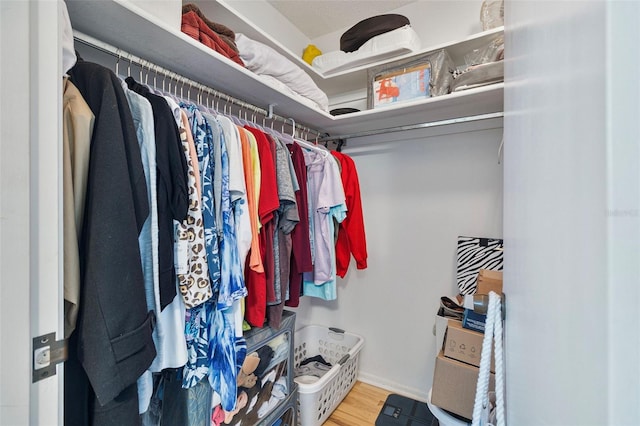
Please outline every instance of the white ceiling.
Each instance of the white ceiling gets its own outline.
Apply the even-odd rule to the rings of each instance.
[[[386,13],[417,0],[266,0],[297,27],[302,32],[311,39],[342,29],[348,28],[362,20],[374,16]]]

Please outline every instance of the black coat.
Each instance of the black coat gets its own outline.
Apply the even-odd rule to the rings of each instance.
[[[96,399],[82,395],[65,395],[66,407],[74,406],[74,402],[90,401],[89,420],[83,424],[106,425],[134,425],[139,423],[136,381],[150,365],[156,354],[152,338],[154,319],[153,312],[147,312],[138,235],[149,213],[145,180],[140,151],[130,110],[119,79],[108,69],[96,64],[80,61],[68,73],[96,117],[92,136],[83,229],[80,243],[81,295],[77,332],[77,358],[85,371]]]

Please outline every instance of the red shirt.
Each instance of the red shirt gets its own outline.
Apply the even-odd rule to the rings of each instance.
[[[361,199],[359,181],[355,164],[353,160],[347,155],[334,151],[331,152],[341,165],[341,178],[343,185],[346,198],[347,214],[346,219],[340,223],[336,248],[336,265],[337,275],[344,279],[348,269],[351,255],[355,258],[357,269],[365,269],[367,266],[367,257],[366,240]]]
[[[246,303],[245,318],[251,326],[262,327],[265,323],[267,300],[275,300],[274,279],[275,266],[274,262],[273,241],[274,225],[273,221],[274,213],[279,207],[279,200],[277,188],[277,180],[274,160],[270,142],[260,130],[246,126],[244,127],[256,137],[261,170],[261,182],[258,206],[258,212],[262,226],[259,234],[261,258],[263,259],[264,272],[260,273],[245,267],[245,279],[248,292]]]

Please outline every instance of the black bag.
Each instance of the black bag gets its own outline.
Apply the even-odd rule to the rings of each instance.
[[[396,14],[386,14],[368,18],[359,22],[345,32],[340,39],[340,50],[347,52],[352,52],[357,50],[367,41],[373,37],[410,24],[409,19],[404,16]]]
[[[390,394],[387,398],[383,407],[375,422],[375,426],[431,426],[438,425],[438,421],[431,413],[426,403],[395,394]]]

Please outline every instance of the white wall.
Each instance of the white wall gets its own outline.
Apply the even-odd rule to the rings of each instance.
[[[263,0],[227,0],[226,3],[250,20],[254,24],[287,49],[296,57],[301,57],[304,49],[309,43],[309,38],[305,35],[276,9],[270,4]],[[215,15],[211,17],[215,22]],[[234,28],[231,28],[238,32],[242,32]]]
[[[515,425],[640,425],[638,350],[638,210],[638,133],[638,5],[631,2],[586,1],[582,2],[548,2],[514,1],[507,3],[506,18],[507,24],[505,78],[505,236],[506,242],[505,291],[507,295],[506,346],[508,424]]]
[[[607,75],[608,101],[607,123],[608,199],[607,210],[609,251],[608,256],[608,304],[609,308],[608,335],[608,424],[624,425],[640,424],[640,332],[640,318],[638,314],[640,271],[640,142],[640,83],[636,77],[640,74],[640,56],[637,52],[640,39],[640,3],[629,1],[607,2],[607,43],[608,54]],[[618,70],[626,71],[623,76]]]
[[[440,297],[456,295],[455,272],[456,243],[458,235],[489,236],[502,237],[502,169],[497,154],[503,131],[499,129],[427,137],[393,134],[377,137],[390,143],[353,148],[358,141],[352,141],[345,153],[351,152],[359,173],[366,227],[369,258],[367,270],[357,271],[353,263],[345,280],[339,280],[337,301],[329,302],[304,297],[298,310],[297,327],[309,324],[336,326],[365,337],[365,345],[360,358],[360,379],[425,400],[431,384],[436,353],[435,338],[432,331]]]

